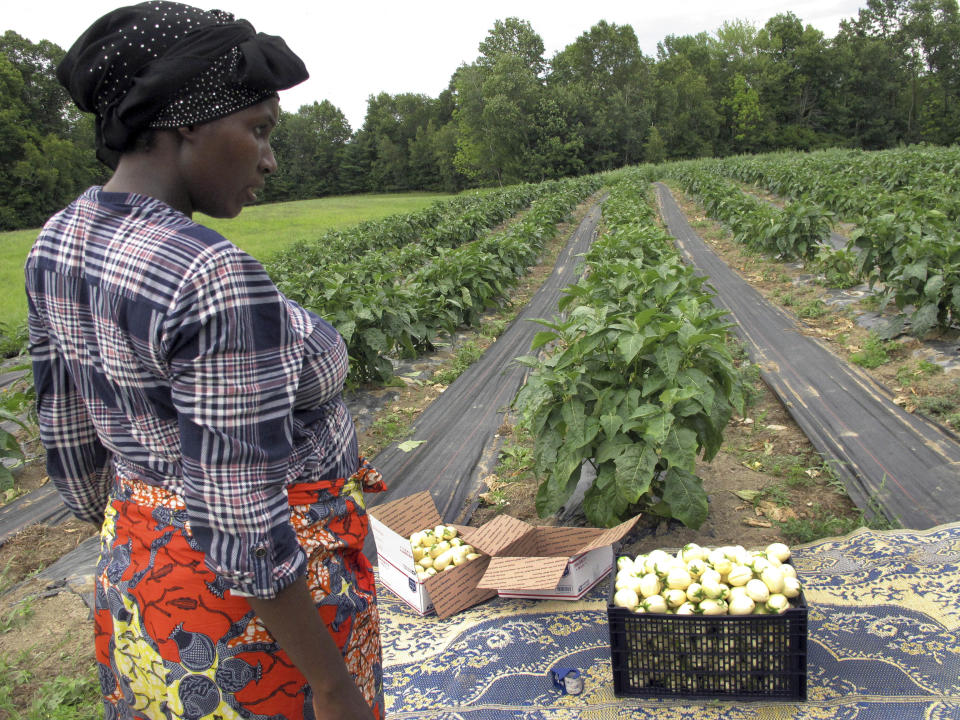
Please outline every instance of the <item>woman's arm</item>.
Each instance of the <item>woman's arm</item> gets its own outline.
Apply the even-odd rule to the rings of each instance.
[[[314,709],[318,720],[373,720],[372,711],[348,671],[339,650],[314,605],[306,585],[306,580],[302,577],[282,590],[273,600],[249,597],[248,602],[292,661],[307,679],[312,689]]]
[[[75,516],[99,527],[102,523],[112,480],[112,457],[100,440],[83,398],[69,375],[66,362],[51,342],[41,312],[45,307],[44,291],[34,276],[27,274],[29,346],[33,367],[37,414],[40,438],[45,449],[47,473],[67,506]]]

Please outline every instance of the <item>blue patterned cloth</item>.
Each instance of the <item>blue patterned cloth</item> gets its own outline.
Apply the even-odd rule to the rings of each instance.
[[[581,602],[492,600],[444,620],[416,616],[384,587],[379,592],[384,654],[387,717],[396,720],[552,720],[641,718],[707,720],[892,720],[960,720],[960,527],[960,522],[923,531],[864,531],[795,548],[793,561],[801,578],[809,610],[807,674],[808,699],[803,703],[620,698],[614,697],[606,609],[606,582]],[[585,681],[582,695],[565,695],[554,688],[549,670],[558,665],[580,668]]]

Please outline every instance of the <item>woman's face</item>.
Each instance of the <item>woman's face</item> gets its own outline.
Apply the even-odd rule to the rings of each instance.
[[[269,140],[279,118],[279,98],[273,97],[260,103],[214,121],[180,130],[184,135],[183,175],[193,210],[202,212],[212,217],[229,218],[238,216],[244,205],[257,201],[256,193],[263,188],[267,175],[275,172],[277,165]]]

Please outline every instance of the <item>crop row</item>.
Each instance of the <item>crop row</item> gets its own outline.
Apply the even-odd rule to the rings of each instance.
[[[780,208],[744,192],[734,183],[721,175],[715,164],[693,162],[673,164],[668,173],[679,182],[684,190],[698,199],[710,216],[726,224],[734,233],[737,240],[756,250],[790,260],[798,258],[809,260],[814,258],[829,238],[833,214],[816,204],[804,199],[789,202]]]
[[[431,348],[433,339],[441,332],[451,333],[459,326],[477,324],[481,313],[504,295],[537,259],[546,241],[574,207],[598,187],[599,179],[590,177],[575,180],[553,181],[531,189],[538,198],[507,230],[482,235],[479,239],[448,247],[412,241],[396,249],[364,253],[352,261],[328,262],[306,254],[304,258],[285,257],[282,266],[274,265],[269,269],[280,289],[291,298],[330,321],[345,339],[351,360],[349,382],[355,384],[388,380],[393,374],[393,357],[412,357]],[[443,225],[456,226],[455,220],[448,214]],[[470,218],[463,225],[473,227]]]
[[[743,382],[727,347],[728,329],[724,311],[716,307],[702,277],[682,261],[669,236],[656,224],[654,212],[645,196],[650,184],[642,173],[623,173],[604,205],[605,231],[584,257],[586,272],[577,283],[566,288],[559,307],[564,316],[538,321],[547,329],[536,334],[530,354],[517,360],[532,370],[514,403],[534,438],[535,471],[541,480],[536,500],[537,511],[545,517],[564,505],[577,485],[582,464],[592,462],[597,474],[582,503],[590,524],[609,527],[637,510],[678,519],[690,527],[700,527],[707,514],[707,498],[694,466],[700,453],[709,461],[720,448],[725,427],[734,409],[743,411]]]
[[[785,198],[806,198],[850,220],[893,212],[907,204],[941,212],[954,221],[960,220],[960,148],[911,147],[901,149],[871,152],[855,150],[833,150],[810,153],[780,153],[728,158],[716,162],[717,169],[724,174],[764,188]]]
[[[865,282],[882,291],[882,298],[910,314],[901,314],[885,329],[888,334],[898,333],[909,319],[911,333],[921,336],[936,329],[944,330],[960,322],[960,240],[957,221],[950,216],[960,216],[960,204],[952,205],[950,199],[929,208],[919,200],[916,192],[883,192],[871,176],[864,176],[859,185],[871,188],[868,194],[876,199],[856,218],[857,224],[850,233],[851,248],[834,253],[818,251],[817,238],[828,232],[832,213],[817,202],[817,189],[825,186],[810,179],[810,193],[805,195],[796,175],[791,191],[800,195],[779,211],[741,191],[734,183],[722,177],[721,172],[731,172],[726,162],[692,164],[676,174],[685,190],[698,197],[709,214],[728,225],[738,239],[756,248],[790,258],[789,248],[796,248],[796,255],[811,261],[819,252],[821,264],[828,268],[831,263],[849,267],[855,282]],[[753,174],[738,172],[737,177],[746,181],[757,180]],[[936,190],[925,189],[924,200],[929,203]]]
[[[549,190],[548,184],[523,184],[483,194],[468,194],[437,202],[417,212],[393,215],[383,219],[367,221],[344,229],[327,231],[316,238],[300,241],[275,257],[269,268],[271,275],[282,277],[289,273],[297,273],[303,266],[320,267],[332,264],[353,262],[365,255],[394,251],[414,242],[429,248],[453,247],[476,240],[490,228],[510,217]]]

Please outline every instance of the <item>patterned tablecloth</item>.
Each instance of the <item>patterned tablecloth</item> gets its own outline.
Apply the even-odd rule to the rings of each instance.
[[[617,698],[613,692],[604,582],[583,601],[571,602],[494,599],[444,620],[421,618],[382,586],[380,593],[388,719],[536,720],[637,718],[719,720],[830,719],[887,720],[891,719],[960,720],[960,522],[923,531],[862,531],[797,547],[792,558],[803,583],[809,610],[808,655],[808,700],[802,703],[766,702],[732,702]],[[581,695],[565,695],[554,689],[548,671],[554,666],[574,666],[582,671],[586,687]]]

